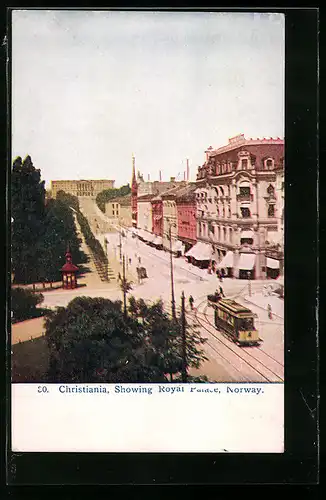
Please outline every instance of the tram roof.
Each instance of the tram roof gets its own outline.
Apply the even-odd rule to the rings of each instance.
[[[233,300],[234,299],[223,299],[217,302],[216,306],[234,314],[248,314],[253,315],[253,312],[249,309]]]

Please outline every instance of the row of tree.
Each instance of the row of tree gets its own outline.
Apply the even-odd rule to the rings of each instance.
[[[181,325],[180,317],[173,321],[164,310],[162,301],[149,305],[142,299],[129,298],[128,316],[123,313],[121,301],[112,301],[102,298],[77,297],[70,302],[66,308],[61,307],[47,313],[46,320],[46,337],[50,353],[50,366],[47,381],[59,383],[130,383],[179,381],[183,363]],[[192,327],[186,324],[186,367],[199,367],[205,356],[201,346],[207,341]],[[206,381],[206,377],[196,379],[196,381]]]
[[[101,244],[95,237],[89,225],[87,218],[79,211],[77,213],[77,220],[79,224],[87,245],[91,250],[95,259],[102,263],[107,263],[107,257]]]
[[[125,196],[131,193],[131,189],[129,184],[128,184],[118,188],[114,188],[105,190],[101,192],[97,195],[96,200],[97,205],[104,214],[105,212],[105,204],[114,198],[119,197]]]
[[[80,249],[81,240],[77,236],[73,215],[69,204],[65,198],[59,196],[55,199],[46,200],[44,183],[41,179],[41,171],[34,167],[30,156],[26,156],[23,162],[21,157],[16,158],[13,164],[11,179],[11,209],[12,219],[11,223],[12,263],[12,272],[14,276],[14,284],[25,284],[37,282],[48,282],[61,280],[61,268],[65,262],[65,254],[68,242],[75,263],[82,263],[87,261],[87,257]]]

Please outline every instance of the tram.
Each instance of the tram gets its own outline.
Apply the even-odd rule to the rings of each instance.
[[[216,328],[221,331],[235,343],[240,346],[245,346],[258,345],[262,341],[259,337],[259,333],[255,326],[255,319],[258,316],[249,309],[231,299],[222,299],[215,301],[209,301],[211,306],[214,308],[214,316]]]

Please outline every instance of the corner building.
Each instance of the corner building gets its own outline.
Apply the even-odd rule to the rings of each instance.
[[[283,201],[277,198],[283,195],[277,185],[277,179],[282,177],[284,170],[284,140],[280,138],[246,139],[242,134],[230,139],[228,145],[215,149],[211,147],[206,150],[206,161],[198,170],[196,184],[197,229],[197,241],[208,246],[211,254],[211,258],[226,275],[238,278],[262,279],[268,277],[276,277],[283,271],[283,250],[281,224]]]

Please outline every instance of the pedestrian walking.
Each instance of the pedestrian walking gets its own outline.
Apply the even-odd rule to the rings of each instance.
[[[219,288],[221,296],[224,297],[225,297],[224,292],[222,287],[220,286]]]
[[[139,264],[141,264],[141,257],[139,255],[138,260]]]
[[[189,302],[191,310],[193,310],[194,306],[194,300],[192,296],[193,295],[190,295],[189,300]]]
[[[272,308],[270,304],[269,303],[267,307],[268,315],[269,319],[273,319],[272,316]]]
[[[119,271],[118,276],[118,280],[121,281],[121,275]]]
[[[131,257],[130,259],[129,257],[129,265],[131,265],[132,261]]]

